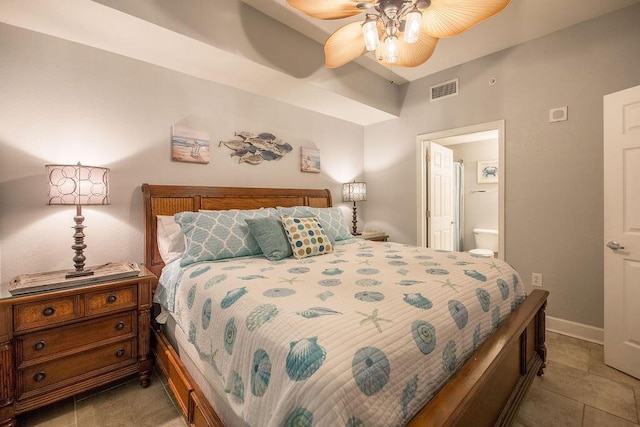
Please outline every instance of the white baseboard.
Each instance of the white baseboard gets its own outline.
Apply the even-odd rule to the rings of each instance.
[[[591,326],[550,316],[546,316],[546,329],[549,331],[591,342],[603,345],[604,343],[604,329]]]

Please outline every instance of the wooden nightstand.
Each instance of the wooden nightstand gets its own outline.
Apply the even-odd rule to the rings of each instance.
[[[150,314],[152,290],[157,278],[142,266],[138,276],[71,288],[17,296],[1,295],[0,304],[0,426],[11,426],[16,424],[15,416],[87,390],[138,373],[142,388],[150,384],[151,361],[150,357]]]
[[[387,242],[389,237],[386,233],[380,233],[376,232],[378,233],[365,233],[355,236],[363,239],[372,241]]]

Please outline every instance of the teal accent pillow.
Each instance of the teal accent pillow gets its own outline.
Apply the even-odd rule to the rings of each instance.
[[[214,261],[222,259],[260,254],[261,250],[256,240],[251,234],[246,223],[246,219],[267,217],[276,213],[275,209],[271,208],[266,209],[187,212],[178,213],[174,217],[186,238],[186,249],[180,261],[180,265],[184,267],[196,262],[209,261]]]
[[[281,207],[277,207],[277,210],[280,215],[284,215],[296,217],[304,217],[310,214],[318,219],[331,243],[334,243],[343,240],[352,239],[353,237],[345,221],[344,215],[340,209],[336,207],[328,208],[319,208],[303,206],[298,206],[289,208]]]
[[[295,218],[284,215],[281,217],[283,227],[289,241],[294,257],[300,259],[323,254],[333,252],[333,245],[324,231],[322,226],[317,218],[313,217],[301,218]]]
[[[280,260],[289,257],[293,255],[292,250],[280,219],[276,216],[268,216],[270,217],[247,219],[245,221],[249,228],[251,234],[256,240],[266,258],[272,261]]]

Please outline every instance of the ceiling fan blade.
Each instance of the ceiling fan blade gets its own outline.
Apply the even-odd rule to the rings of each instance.
[[[501,11],[508,6],[511,0],[432,0],[431,5],[426,9],[422,10],[422,21],[423,27],[428,34],[438,38],[442,38],[454,36],[470,28],[488,18],[493,16]]]
[[[353,22],[342,27],[333,33],[326,42],[324,47],[325,55],[325,66],[328,68],[334,68],[339,67],[363,55],[366,51],[362,29],[361,22]]]
[[[398,60],[391,64],[386,62],[383,57],[384,47],[382,44],[378,48],[375,53],[376,58],[381,65],[388,66],[392,66],[415,67],[420,65],[427,61],[432,55],[435,50],[438,40],[438,38],[430,36],[423,31],[421,31],[418,41],[410,44],[403,41],[402,33],[398,37]]]
[[[375,0],[363,0],[359,1],[347,0],[287,0],[287,4],[292,7],[312,17],[327,20],[344,18],[356,15],[363,11],[357,7],[358,4],[365,3],[375,3]]]

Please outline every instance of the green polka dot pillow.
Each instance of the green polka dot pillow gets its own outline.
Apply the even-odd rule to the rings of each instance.
[[[281,218],[283,226],[289,242],[291,246],[294,257],[298,259],[333,252],[333,246],[319,221],[317,217],[297,218],[284,215]]]
[[[326,234],[332,243],[353,238],[349,228],[345,222],[345,218],[339,207],[325,208],[319,208],[304,206],[297,206],[295,207],[277,207],[277,210],[280,215],[284,215],[296,217],[312,216],[317,217]]]

